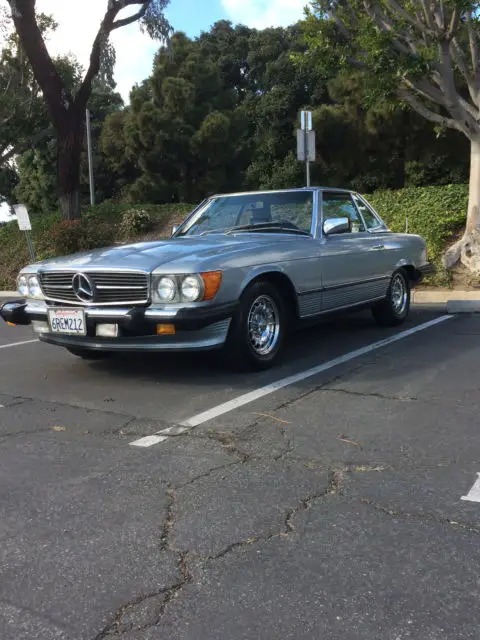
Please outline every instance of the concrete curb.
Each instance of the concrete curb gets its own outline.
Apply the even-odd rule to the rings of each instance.
[[[418,291],[414,290],[412,293],[412,302],[419,304],[425,303],[426,304],[430,304],[447,303],[451,301],[480,301],[480,291],[458,291],[454,290],[432,289],[433,290]]]

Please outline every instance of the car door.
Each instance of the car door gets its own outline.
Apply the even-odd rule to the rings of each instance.
[[[325,190],[322,193],[321,216],[319,239],[321,244],[320,261],[323,285],[322,310],[330,310],[347,307],[378,299],[385,295],[388,285],[388,276],[385,272],[385,266],[381,256],[384,249],[384,242],[381,237],[371,233],[366,229],[364,221],[357,208],[350,193],[345,191]],[[327,235],[323,234],[323,223],[327,220],[346,216],[350,221],[350,229],[342,233]]]
[[[386,276],[390,277],[397,264],[403,256],[403,250],[402,246],[390,231],[382,220],[371,206],[365,199],[354,193],[352,196],[354,202],[364,222],[366,230],[377,240],[374,246],[376,246],[378,251],[378,267]]]

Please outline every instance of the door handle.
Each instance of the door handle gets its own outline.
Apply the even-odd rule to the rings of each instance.
[[[381,250],[385,248],[384,244],[377,244],[379,245],[374,245],[372,248],[372,250]]]

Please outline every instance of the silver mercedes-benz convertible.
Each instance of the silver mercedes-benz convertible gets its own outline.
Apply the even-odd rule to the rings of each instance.
[[[26,266],[18,276],[18,289],[23,299],[3,304],[0,314],[6,322],[20,325],[31,324],[39,340],[66,348],[78,357],[95,359],[118,351],[185,351],[223,349],[232,365],[256,369],[268,368],[277,360],[290,330],[304,321],[320,318],[329,313],[371,306],[373,317],[380,325],[393,326],[402,323],[409,313],[411,287],[417,285],[425,274],[431,272],[425,241],[417,235],[391,233],[372,206],[356,192],[329,188],[304,188],[298,189],[215,195],[203,201],[174,232],[170,239],[117,246],[45,261]]]

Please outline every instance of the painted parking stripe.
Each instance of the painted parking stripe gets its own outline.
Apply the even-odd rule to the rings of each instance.
[[[465,501],[480,502],[480,473],[477,473],[477,478],[475,482],[470,490],[467,495],[461,497],[461,500]]]
[[[288,386],[290,386],[369,353],[442,323],[454,317],[450,315],[444,315],[382,340],[372,343],[331,360],[299,373],[289,376],[245,394],[196,415],[180,423],[179,427],[172,427],[163,430],[154,435],[129,443],[134,446],[148,447],[168,439],[168,435],[178,435],[178,430],[183,429],[182,433],[197,426],[248,404]],[[176,433],[172,433],[172,429],[177,429]]]
[[[20,342],[12,343],[4,345],[0,345],[0,349],[5,349],[23,345],[30,344],[37,342],[40,342],[36,339],[32,339],[34,340],[29,340]]]
[[[180,435],[188,430],[192,427],[171,426],[158,432],[154,435],[144,437],[140,439],[134,441],[130,443],[131,446],[142,447],[149,447],[164,441],[168,439],[169,436]]]

